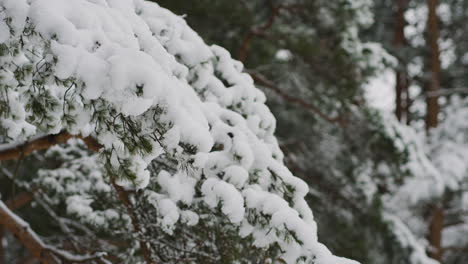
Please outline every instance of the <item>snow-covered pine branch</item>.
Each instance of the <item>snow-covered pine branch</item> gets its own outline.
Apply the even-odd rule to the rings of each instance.
[[[251,77],[242,71],[242,64],[232,59],[227,51],[220,47],[206,45],[197,34],[188,27],[183,19],[155,4],[136,0],[0,0],[0,99],[1,129],[6,135],[5,145],[35,137],[63,132],[80,137],[93,136],[102,147],[98,155],[83,151],[67,153],[67,147],[53,147],[66,164],[56,170],[45,170],[39,173],[38,183],[53,189],[52,201],[67,203],[67,212],[98,226],[111,226],[120,232],[130,233],[128,223],[136,220],[124,211],[112,211],[120,201],[110,194],[112,181],[127,193],[143,230],[135,237],[149,247],[151,258],[160,261],[165,258],[156,249],[175,247],[174,254],[183,254],[173,240],[153,239],[160,233],[147,233],[152,230],[164,230],[168,237],[176,237],[174,230],[182,233],[184,228],[201,226],[206,229],[219,223],[226,233],[235,234],[273,260],[289,263],[355,263],[333,256],[317,239],[316,225],[310,209],[304,200],[309,188],[304,182],[293,176],[283,163],[283,155],[274,136],[275,120],[265,103],[265,95],[255,88]],[[102,192],[108,208],[93,209],[95,195]],[[195,243],[197,233],[179,236]],[[139,255],[137,246],[127,254]],[[211,241],[206,246],[216,248],[217,241]],[[80,142],[74,142],[70,148],[79,149]],[[152,210],[138,207],[151,204]],[[120,220],[110,224],[112,218]]]

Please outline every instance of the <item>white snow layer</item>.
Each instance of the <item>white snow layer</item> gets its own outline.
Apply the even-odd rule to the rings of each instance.
[[[47,134],[67,131],[72,134],[93,135],[102,145],[108,167],[117,169],[125,165],[134,173],[134,180],[119,180],[118,183],[127,188],[144,188],[151,177],[156,177],[161,189],[160,193],[148,192],[148,198],[161,213],[168,232],[177,221],[191,225],[198,223],[196,212],[179,210],[176,203],[193,204],[196,183],[201,181],[201,188],[206,204],[214,209],[220,203],[222,211],[234,225],[239,225],[241,236],[253,235],[255,245],[264,247],[277,243],[284,253],[281,257],[288,263],[308,263],[331,264],[356,262],[333,256],[328,249],[317,241],[316,226],[311,211],[303,200],[308,188],[304,182],[293,176],[283,163],[283,156],[274,137],[275,120],[265,103],[265,95],[255,88],[251,77],[242,71],[244,65],[232,59],[226,50],[217,46],[209,46],[179,17],[153,3],[137,0],[0,0],[1,11],[0,16],[0,42],[9,47],[18,47],[0,55],[2,96],[6,95],[9,111],[2,114],[1,125],[12,139],[19,140],[39,134]],[[162,153],[169,155],[179,162],[178,171],[172,175],[166,172],[151,176],[147,168],[148,164]],[[67,211],[80,215],[89,213],[89,202],[84,196],[71,196]],[[145,138],[151,151],[132,151],[128,138]],[[248,213],[267,218],[268,225],[249,220]],[[45,113],[33,110],[33,106],[46,105]]]

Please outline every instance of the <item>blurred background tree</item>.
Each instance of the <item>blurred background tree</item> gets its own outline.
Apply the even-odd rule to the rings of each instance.
[[[467,2],[462,0],[424,1],[420,0],[332,1],[314,0],[198,1],[158,0],[159,4],[185,17],[187,21],[209,43],[221,44],[240,60],[259,86],[267,95],[267,102],[278,120],[277,133],[288,164],[295,174],[308,182],[311,189],[308,198],[319,225],[319,235],[335,253],[366,263],[420,263],[430,260],[416,254],[417,250],[407,241],[402,240],[396,224],[385,217],[388,197],[400,196],[407,178],[418,178],[421,170],[408,165],[422,160],[414,161],[412,152],[420,151],[425,145],[412,150],[408,145],[424,136],[425,120],[434,115],[443,121],[447,117],[444,109],[452,104],[452,96],[463,98],[467,93],[467,33],[462,21],[467,21]],[[369,87],[369,81],[379,77],[389,71],[395,85],[387,96],[394,94],[395,117],[404,124],[411,125],[416,134],[406,142],[407,147],[398,147],[399,140],[406,137],[404,130],[393,127],[398,133],[389,133],[390,121],[366,101],[366,89],[381,89],[385,94],[385,87]],[[466,251],[466,241],[457,247],[465,251],[450,250],[446,252],[447,263],[461,263],[467,260],[456,256]],[[414,238],[424,249],[426,243],[431,243],[429,227]],[[421,225],[429,225],[432,219],[428,210],[423,210]],[[439,177],[445,177],[440,165],[431,166],[431,155],[427,154],[429,167],[440,170]],[[467,173],[461,165],[461,181],[466,183]],[[426,207],[433,202],[416,202],[416,208]],[[466,213],[459,222],[466,227]],[[433,43],[439,44],[436,52]],[[436,13],[428,12],[430,6]],[[440,260],[428,250],[429,255]]]

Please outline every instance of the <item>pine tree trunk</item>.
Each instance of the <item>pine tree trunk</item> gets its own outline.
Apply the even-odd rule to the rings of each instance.
[[[395,103],[396,106],[395,111],[396,116],[399,121],[402,121],[403,117],[409,115],[406,113],[407,109],[404,104],[408,102],[408,100],[403,101],[403,97],[406,91],[406,96],[408,95],[407,91],[408,87],[407,83],[406,65],[400,62],[399,68],[397,69],[396,76],[395,90],[396,94]],[[397,11],[395,15],[395,22],[394,41],[393,43],[398,52],[406,43],[404,32],[405,22],[404,13],[409,0],[397,0]]]
[[[427,95],[427,103],[426,126],[427,131],[438,126],[438,115],[439,111],[438,96],[434,96],[440,90],[440,72],[441,68],[439,54],[440,56],[439,44],[438,46],[439,32],[438,19],[436,11],[438,3],[438,0],[427,0],[428,9],[427,32],[427,42],[430,49],[430,52],[428,60],[430,77],[426,91]],[[444,211],[442,206],[434,205],[431,211],[431,217],[429,227],[429,233],[428,237],[430,245],[429,256],[434,259],[440,262],[442,259],[442,236],[444,221]]]
[[[438,206],[434,206],[432,209],[432,213],[429,228],[429,239],[430,245],[429,256],[434,259],[440,262],[442,258],[442,234],[444,222],[444,213],[442,208]]]
[[[439,37],[439,33],[438,18],[436,13],[436,9],[438,4],[438,0],[427,0],[428,8],[428,14],[427,31],[428,37],[427,42],[430,49],[429,65],[430,69],[430,78],[428,82],[427,94],[432,96],[427,96],[427,105],[426,126],[428,130],[431,128],[437,127],[438,123],[438,112],[439,114],[438,96],[434,96],[440,88],[440,61],[439,54],[440,54],[438,42]]]

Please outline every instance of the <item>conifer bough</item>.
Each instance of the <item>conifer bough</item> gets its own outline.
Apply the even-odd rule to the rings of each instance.
[[[207,213],[225,218],[226,230],[236,231],[238,236],[260,250],[269,250],[272,262],[331,264],[356,262],[334,256],[317,239],[316,225],[310,209],[304,200],[309,188],[303,181],[293,176],[283,163],[283,155],[274,136],[275,120],[265,103],[265,95],[255,88],[251,77],[243,72],[243,64],[232,59],[227,51],[217,45],[209,46],[177,16],[153,3],[135,0],[0,0],[0,107],[3,156],[8,151],[17,158],[75,137],[83,139],[94,150],[99,150],[99,154],[88,153],[88,158],[101,164],[103,180],[123,197],[135,232],[145,233],[131,194],[143,192],[155,209],[154,222],[171,236],[174,229],[197,225],[198,221],[210,222]],[[67,197],[68,209],[79,215],[91,215],[90,202],[77,195]],[[160,257],[151,243],[160,243],[138,236],[145,261],[154,264]],[[155,173],[148,168],[157,161],[168,161],[169,166]],[[37,148],[28,149],[34,142]]]

